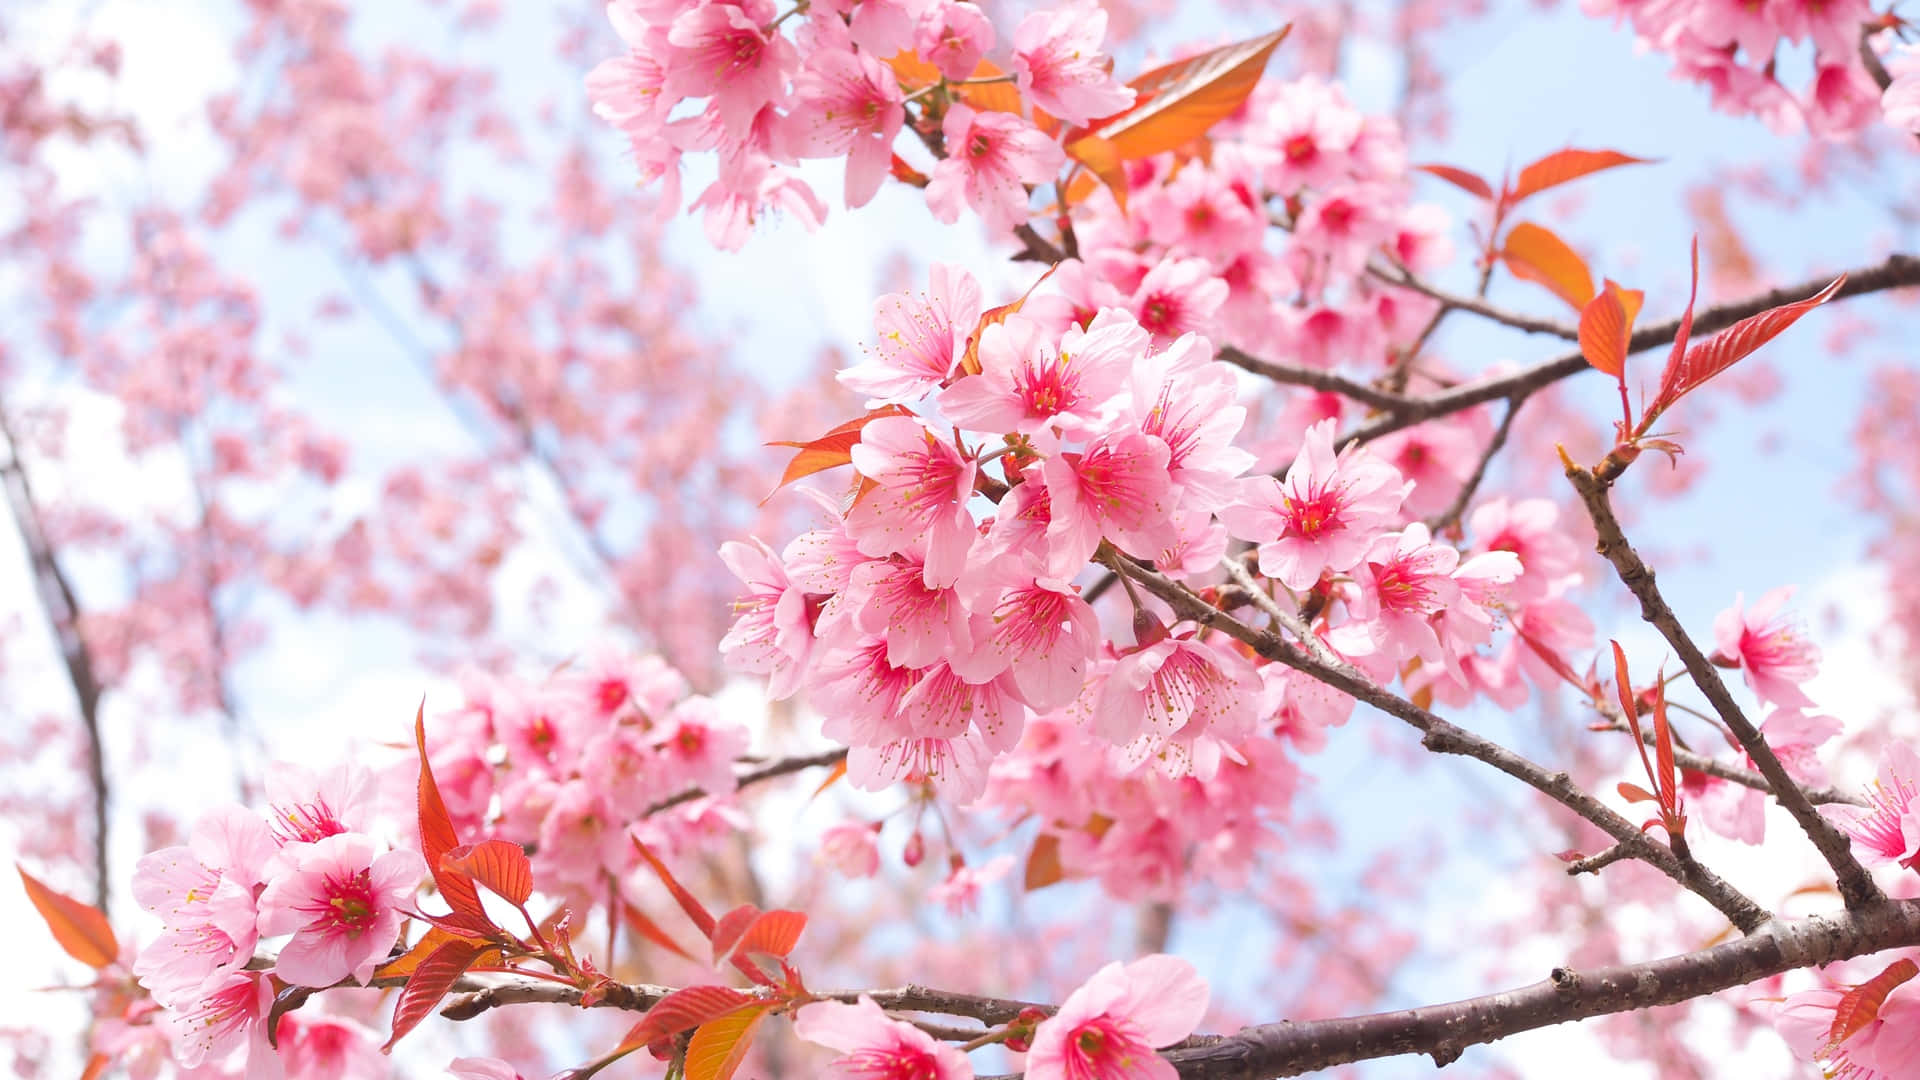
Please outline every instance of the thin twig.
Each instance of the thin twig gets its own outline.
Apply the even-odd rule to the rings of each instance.
[[[1493,459],[1505,445],[1518,411],[1526,399],[1525,394],[1509,399],[1505,414],[1471,475],[1446,510],[1428,523],[1429,531],[1437,535],[1454,526],[1460,519],[1472,498],[1483,481]]]
[[[1578,329],[1559,321],[1513,312],[1480,298],[1451,293],[1433,286],[1402,269],[1388,270],[1369,264],[1367,273],[1388,284],[1415,292],[1440,302],[1443,308],[1469,312],[1505,326],[1531,333],[1549,334],[1569,341],[1578,340]]]
[[[1409,399],[1379,389],[1373,386],[1327,370],[1275,363],[1252,356],[1234,346],[1225,346],[1218,351],[1217,358],[1277,383],[1300,386],[1318,391],[1336,393],[1378,410],[1391,411],[1403,408],[1410,404]]]
[[[811,755],[782,758],[739,775],[736,780],[736,789],[748,787],[766,780],[783,776],[811,768],[836,765],[845,759],[848,752],[846,747]],[[639,816],[643,818],[681,804],[709,795],[705,789],[695,786],[658,801],[644,809]]]

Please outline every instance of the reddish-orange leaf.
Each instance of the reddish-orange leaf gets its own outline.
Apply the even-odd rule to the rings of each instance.
[[[1068,134],[1066,149],[1071,156],[1085,161],[1076,148],[1083,137],[1096,136],[1110,144],[1118,161],[1135,160],[1180,147],[1204,135],[1214,124],[1237,110],[1260,80],[1270,55],[1290,30],[1290,24],[1278,31],[1211,50],[1149,71],[1129,82],[1138,94],[1131,108]]]
[[[820,437],[806,442],[774,441],[767,445],[796,448],[800,451],[789,463],[779,483],[767,499],[795,480],[851,462],[850,449],[860,441],[860,433],[866,424],[881,417],[910,415],[910,411],[899,405],[888,405],[838,425]]]
[[[807,916],[802,912],[784,909],[777,909],[762,913],[742,936],[734,950],[739,956],[766,955],[784,960],[790,955],[807,923]]]
[[[695,1030],[688,1043],[684,1060],[686,1080],[730,1080],[749,1051],[754,1032],[772,1007],[768,1004],[755,1004],[718,1017],[703,1024]]]
[[[381,1048],[383,1053],[389,1053],[396,1042],[420,1023],[431,1012],[452,986],[474,963],[481,950],[473,941],[454,939],[442,943],[416,967],[396,999],[390,1038]]]
[[[1691,272],[1689,301],[1677,328],[1675,338],[1662,378],[1662,383],[1654,404],[1647,409],[1640,424],[1640,430],[1645,431],[1665,406],[1662,402],[1670,403],[1679,395],[1670,393],[1673,381],[1683,364],[1689,345],[1698,285],[1698,236],[1692,239],[1690,258]]]
[[[1043,832],[1037,835],[1026,862],[1023,883],[1025,890],[1032,892],[1063,880],[1064,871],[1060,856],[1059,835],[1049,832]]]
[[[1438,177],[1479,198],[1491,201],[1494,197],[1494,193],[1489,183],[1475,173],[1455,167],[1441,164],[1421,164],[1413,168]]]
[[[1639,308],[1642,295],[1638,290],[1624,290],[1610,279],[1606,279],[1602,290],[1583,308],[1579,321],[1578,339],[1582,353],[1593,367],[1618,379],[1623,378],[1633,318]]]
[[[81,1075],[80,1080],[98,1080],[113,1063],[113,1057],[103,1052],[96,1052],[90,1058]]]
[[[700,985],[675,991],[661,998],[627,1034],[620,1045],[622,1049],[644,1047],[658,1037],[675,1035],[751,1003],[755,999],[734,988],[716,985]]]
[[[1655,681],[1655,697],[1653,713],[1655,736],[1655,750],[1658,773],[1654,778],[1659,788],[1663,813],[1668,833],[1676,835],[1681,833],[1684,819],[1680,814],[1681,798],[1674,756],[1672,736],[1664,693],[1664,672]]]
[[[504,958],[504,950],[497,946],[490,946],[484,940],[458,935],[436,926],[429,928],[416,943],[400,956],[376,968],[375,978],[404,978],[412,975],[422,962],[441,946],[451,941],[464,940],[474,943],[478,951],[474,964],[479,965],[490,965]]]
[[[633,838],[632,843],[640,855],[651,867],[689,918],[710,942],[717,922],[703,904],[682,886],[663,863],[638,838]]]
[[[710,936],[713,965],[717,967],[724,963],[732,956],[735,946],[760,914],[760,910],[753,904],[745,903],[727,912],[718,919]]]
[[[1583,310],[1594,297],[1591,273],[1582,258],[1550,230],[1530,223],[1520,223],[1507,234],[1501,256],[1515,276],[1544,285],[1577,310]]]
[[[473,882],[463,874],[442,868],[441,860],[447,851],[459,846],[459,841],[433,776],[425,742],[423,700],[416,714],[416,743],[420,764],[417,801],[418,828],[422,852],[439,891],[455,912],[469,916],[491,926],[492,920],[485,912]]]
[[[1092,190],[1089,174],[1110,190],[1118,207],[1122,212],[1126,211],[1129,186],[1119,148],[1113,143],[1097,135],[1088,135],[1076,139],[1066,147],[1067,153],[1088,171],[1068,184],[1065,199],[1069,207],[1083,200]]]
[[[827,775],[816,788],[808,800],[816,798],[845,776],[847,771],[847,759],[843,757],[834,763]]]
[[[625,920],[630,928],[647,940],[690,961],[694,960],[693,955],[677,942],[640,909],[629,902],[623,902],[623,912]]]
[[[1823,1053],[1815,1056],[1826,1056],[1877,1018],[1878,1012],[1891,991],[1920,974],[1920,966],[1910,959],[1902,958],[1892,963],[1876,977],[1851,989],[1838,1003]]]
[[[1625,165],[1653,161],[1610,150],[1590,150],[1566,149],[1546,156],[1524,167],[1503,200],[1509,206],[1541,191],[1599,171]]]
[[[1844,273],[1811,298],[1777,307],[1740,321],[1727,329],[1687,349],[1669,362],[1669,367],[1663,374],[1660,391],[1649,411],[1650,416],[1663,411],[1684,395],[1751,354],[1786,330],[1808,312],[1835,296],[1846,280]]]
[[[984,85],[952,87],[955,95],[973,108],[984,111],[1022,112],[1022,104],[1017,87],[1011,83],[993,83]],[[910,91],[933,85],[943,78],[937,67],[921,58],[916,51],[908,50],[896,54],[887,62],[904,88]],[[1005,74],[997,66],[983,59],[975,68],[969,79],[987,79]]]
[[[48,927],[55,941],[68,955],[92,968],[101,969],[113,964],[118,957],[119,947],[106,915],[96,908],[58,892],[37,879],[16,862],[16,868],[28,897]]]
[[[465,875],[517,906],[524,904],[532,892],[533,884],[530,862],[520,845],[507,840],[494,839],[451,849],[442,856],[441,864],[445,869]]]
[[[992,308],[983,313],[967,339],[960,367],[966,375],[977,375],[983,370],[977,354],[981,338],[988,326],[1003,324],[1008,317],[1019,312],[1031,295],[1057,268],[1057,263],[1042,273],[1021,297],[1007,304]]]
[[[1617,784],[1616,788],[1620,795],[1630,802],[1659,802],[1658,796],[1633,783],[1624,781]]]

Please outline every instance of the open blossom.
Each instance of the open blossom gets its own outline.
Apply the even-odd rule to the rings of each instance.
[[[1797,619],[1779,613],[1794,591],[1794,586],[1784,586],[1765,593],[1751,608],[1745,608],[1743,595],[1736,598],[1736,604],[1718,615],[1713,626],[1718,659],[1739,665],[1751,690],[1762,699],[1781,706],[1807,708],[1814,704],[1799,687],[1817,673],[1820,654]]]
[[[1873,786],[1866,792],[1867,804],[1864,808],[1838,805],[1827,807],[1825,811],[1870,858],[1911,868],[1920,862],[1920,780],[1920,756],[1906,742],[1892,742],[1886,748]]]
[[[380,1039],[369,1029],[348,1019],[294,1011],[282,1017],[276,1032],[279,1054],[285,1066],[287,1080],[342,1080],[346,1078],[378,1076],[385,1072],[383,1057],[379,1052]]]
[[[1261,573],[1297,590],[1310,589],[1325,571],[1343,572],[1356,566],[1380,533],[1394,525],[1394,516],[1409,488],[1397,470],[1362,448],[1352,448],[1336,457],[1333,448],[1335,422],[1327,419],[1311,427],[1284,481],[1261,476],[1247,480],[1239,502],[1221,509],[1220,518],[1234,536],[1257,543]]]
[[[877,845],[877,825],[848,822],[831,827],[823,834],[818,857],[848,877],[871,877],[877,872],[879,865],[879,853]]]
[[[1886,58],[1885,67],[1893,79],[1882,94],[1880,105],[1887,125],[1909,132],[1920,133],[1920,43],[1910,43],[1901,46]]]
[[[1136,432],[1116,431],[1093,442],[1081,453],[1059,454],[1049,458],[1041,471],[1051,497],[1051,518],[1046,533],[1050,553],[1048,571],[1054,577],[1071,578],[1094,553],[1103,537],[1128,554],[1150,559],[1177,541],[1170,518],[1178,493],[1167,470],[1171,451],[1163,440]]]
[[[841,1055],[828,1065],[825,1076],[834,1080],[971,1080],[973,1073],[964,1052],[942,1043],[913,1025],[888,1017],[870,998],[862,995],[855,1004],[827,1001],[806,1005],[794,1014],[794,1030],[801,1039],[841,1051]]]
[[[942,412],[956,423],[974,430],[1035,434],[1052,425],[1070,437],[1091,432],[1126,381],[1131,363],[1146,351],[1147,335],[1120,312],[1102,312],[1088,331],[1072,326],[1058,342],[1035,321],[1017,315],[983,329],[979,344],[980,374],[959,380],[939,397]]]
[[[1028,1080],[1177,1080],[1178,1071],[1153,1051],[1188,1037],[1205,1014],[1209,997],[1207,986],[1188,961],[1157,953],[1124,965],[1117,962],[1104,966],[1068,997],[1057,1014],[1038,1025],[1025,1066]]]
[[[854,467],[878,486],[854,504],[845,524],[863,554],[873,557],[924,550],[924,575],[928,586],[950,586],[962,571],[977,528],[965,505],[972,495],[977,471],[976,463],[918,421],[907,417],[885,417],[868,423],[850,454]]]
[[[980,284],[965,270],[938,262],[931,268],[929,292],[920,296],[901,292],[880,297],[874,304],[875,342],[869,359],[837,373],[836,379],[850,390],[870,396],[877,403],[914,401],[942,384],[953,369],[964,342],[973,331],[982,311]]]
[[[1025,220],[1028,196],[1025,185],[1046,182],[1065,161],[1060,146],[1018,115],[995,111],[979,112],[962,103],[949,108],[942,125],[948,155],[936,165],[926,190],[929,207],[938,221],[949,224],[959,221],[962,202],[984,219],[990,232],[996,236],[1008,233]]]
[[[1350,606],[1355,622],[1346,625],[1359,633],[1337,634],[1335,645],[1344,652],[1383,652],[1396,662],[1412,654],[1431,664],[1443,661],[1445,654],[1430,617],[1459,599],[1459,587],[1451,576],[1459,561],[1459,551],[1446,544],[1434,543],[1426,526],[1415,521],[1399,533],[1380,537],[1353,571],[1360,587]]]
[[[929,890],[927,899],[940,904],[952,915],[959,916],[969,914],[977,908],[979,895],[982,887],[1005,877],[1013,865],[1013,856],[1003,854],[992,859],[979,868],[964,864],[954,866],[946,880]]]
[[[802,157],[847,156],[845,199],[848,207],[861,207],[870,201],[889,172],[891,147],[903,123],[902,95],[897,80],[885,65],[868,54],[824,47],[813,54],[804,70],[794,79],[795,104],[786,121],[801,145],[798,151]]]
[[[736,138],[745,136],[760,110],[783,91],[784,81],[799,59],[793,44],[777,32],[767,35],[752,15],[732,4],[705,4],[685,10],[674,19],[666,37],[671,45],[663,84],[664,92],[675,97],[711,97],[711,108],[728,134]]]
[[[805,595],[791,585],[780,559],[763,543],[755,539],[752,544],[730,541],[721,546],[720,555],[727,568],[748,587],[747,594],[734,601],[735,620],[719,647],[728,664],[738,670],[770,674],[768,694],[775,701],[789,696],[797,689],[813,644]]]
[[[980,61],[994,45],[995,35],[992,22],[978,6],[965,0],[932,0],[924,4],[915,25],[915,45],[920,57],[937,68],[947,80],[957,81],[972,77]]]
[[[163,1003],[193,993],[210,978],[236,971],[251,959],[257,938],[255,888],[276,847],[265,823],[256,814],[236,805],[209,813],[195,824],[188,845],[163,848],[139,859],[131,885],[135,901],[162,920],[164,931],[141,951],[132,967],[136,975]]]
[[[1135,102],[1135,90],[1112,79],[1110,59],[1100,52],[1107,25],[1108,14],[1093,0],[1082,0],[1050,10],[1035,11],[1025,16],[1014,33],[1014,68],[1021,91],[1040,108],[1070,124],[1085,124],[1128,108]]]
[[[1094,731],[1111,741],[1128,747],[1130,761],[1146,761],[1171,746],[1170,775],[1190,773],[1208,780],[1217,757],[1192,758],[1192,748],[1200,737],[1229,742],[1246,737],[1254,723],[1253,709],[1261,691],[1260,680],[1249,662],[1237,654],[1216,649],[1192,637],[1171,636],[1119,658],[1105,678],[1094,712]]]
[[[267,936],[290,933],[294,935],[280,951],[274,970],[285,982],[324,988],[350,976],[363,984],[386,955],[397,936],[416,885],[426,870],[420,855],[409,851],[378,852],[374,840],[362,834],[349,833],[328,837],[297,852],[290,872],[272,881],[260,898],[260,932]]]
[[[291,763],[276,763],[268,768],[265,780],[266,795],[272,810],[274,836],[283,843],[315,842],[326,837],[364,828],[372,794],[369,789],[371,777],[365,770],[351,765],[340,765],[322,776]]]
[[[1893,988],[1881,1003],[1876,1016],[1837,1044],[1830,1038],[1838,1007],[1847,994],[1847,988],[1821,988],[1793,995],[1777,1006],[1772,1017],[1776,1029],[1800,1059],[1826,1062],[1828,1075],[1839,1080],[1906,1080],[1920,1073],[1920,981],[1909,981]]]
[[[211,979],[196,995],[167,1011],[163,1022],[172,1040],[175,1063],[189,1069],[208,1062],[220,1062],[239,1052],[244,1052],[248,1079],[276,1075],[279,1058],[266,1042],[264,1021],[274,998],[272,984],[263,972],[237,972]]]

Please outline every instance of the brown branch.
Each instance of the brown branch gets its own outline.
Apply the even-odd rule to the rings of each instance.
[[[4,408],[0,406],[0,437],[7,443],[8,457],[0,467],[0,482],[5,486],[9,509],[27,554],[41,606],[73,689],[87,747],[87,769],[95,827],[91,852],[95,877],[93,905],[106,912],[110,897],[109,830],[110,791],[98,712],[103,689],[97,675],[90,648],[79,625],[80,609],[76,595],[47,538],[42,518],[13,430]]]
[[[1434,752],[1471,757],[1523,782],[1597,826],[1640,858],[1711,904],[1745,933],[1752,933],[1770,918],[1767,912],[1724,880],[1652,840],[1631,822],[1575,785],[1565,772],[1552,772],[1506,747],[1461,728],[1372,682],[1366,675],[1337,658],[1313,656],[1290,645],[1272,631],[1254,628],[1209,604],[1184,586],[1119,554],[1105,555],[1105,565],[1137,582],[1170,605],[1178,617],[1221,631],[1252,647],[1265,658],[1293,668],[1405,722],[1423,734],[1422,745]]]
[[[1451,293],[1433,286],[1400,268],[1390,271],[1371,265],[1366,269],[1370,275],[1390,285],[1415,292],[1440,302],[1443,308],[1468,312],[1500,324],[1529,333],[1547,334],[1571,341],[1578,339],[1577,328],[1556,320],[1532,316],[1507,310],[1480,298]]]
[[[1318,391],[1337,393],[1375,409],[1390,411],[1401,409],[1411,404],[1410,399],[1327,370],[1275,363],[1254,357],[1234,346],[1225,346],[1216,353],[1218,359],[1281,384],[1301,386]]]
[[[1590,367],[1577,350],[1512,374],[1485,379],[1408,401],[1407,406],[1347,432],[1339,441],[1341,445],[1372,440],[1421,422],[1496,400],[1526,396]],[[1697,340],[1762,311],[1801,299],[1825,287],[1833,279],[1830,274],[1810,282],[1784,287],[1696,312],[1692,332]],[[1920,257],[1896,253],[1877,264],[1849,271],[1847,280],[1834,296],[1834,300],[1920,284]],[[1634,354],[1671,343],[1680,323],[1677,318],[1641,327],[1631,335],[1627,352]]]
[[[1472,473],[1445,511],[1427,523],[1430,532],[1437,535],[1450,528],[1458,522],[1483,481],[1493,459],[1505,445],[1517,414],[1526,399],[1524,395],[1509,399],[1506,412]]]
[[[739,775],[736,780],[736,789],[750,786],[764,781],[815,767],[835,765],[844,760],[848,752],[846,747],[811,755],[782,758]],[[639,816],[643,818],[678,805],[703,797],[710,793],[695,785],[646,807]]]
[[[1696,645],[1660,593],[1653,572],[1629,544],[1612,509],[1607,488],[1587,470],[1570,464],[1565,472],[1586,506],[1597,532],[1596,550],[1613,566],[1623,585],[1640,601],[1642,618],[1658,630],[1677,654],[1696,685],[1766,779],[1775,798],[1789,811],[1832,869],[1841,893],[1851,909],[1884,899],[1870,875],[1851,853],[1850,841],[1815,808],[1732,697],[1716,669]]]

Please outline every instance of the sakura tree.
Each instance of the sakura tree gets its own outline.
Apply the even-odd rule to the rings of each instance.
[[[1867,4],[1597,4],[1720,110],[1765,121],[1758,158],[1684,198],[1696,235],[1585,214],[1582,198],[1679,163],[1587,142],[1504,167],[1435,153],[1479,116],[1451,108],[1446,44],[1478,6],[1261,7],[1255,33],[1083,0],[1017,11],[963,0],[625,0],[544,22],[485,3],[368,15],[336,0],[282,0],[215,17],[234,72],[191,103],[197,158],[128,86],[116,19],[25,18],[5,63],[6,289],[19,329],[0,344],[0,435],[24,599],[9,627],[10,683],[59,691],[7,744],[20,880],[88,1014],[66,1047],[33,1023],[9,1032],[15,1068],[137,1076],[828,1076],[914,1080],[1292,1076],[1419,1054],[1450,1071],[1526,1075],[1494,1042],[1579,1020],[1610,1074],[1920,1076],[1920,755],[1915,755],[1920,378],[1906,355],[1864,375],[1855,418],[1788,403],[1789,439],[1856,428],[1842,494],[1773,485],[1730,436],[1779,408],[1780,356],[1833,366],[1886,347],[1875,322],[1920,283],[1908,187],[1879,201],[1893,240],[1840,234],[1842,263],[1800,280],[1762,264],[1727,191],[1788,219],[1911,169],[1920,131],[1920,67],[1899,14]],[[817,227],[833,217],[915,232],[837,361],[764,348],[731,363],[680,270],[775,314],[783,298],[743,287],[776,220]],[[368,700],[373,743],[276,753],[314,643],[361,632],[421,659]],[[1798,584],[1836,578],[1777,543],[1728,558],[1779,518],[1849,523],[1873,544],[1853,591],[1883,594],[1872,635],[1816,627]],[[388,393],[438,409],[451,441],[382,430]],[[1362,103],[1367,56],[1391,55],[1399,78],[1384,109]],[[1829,673],[1898,670],[1877,706]]]

